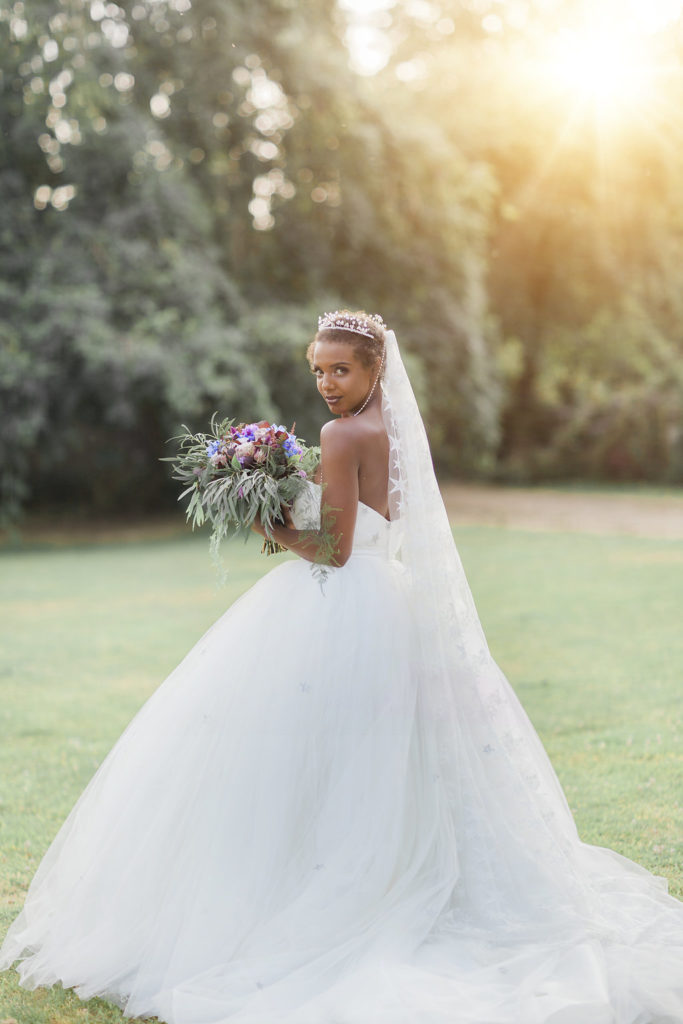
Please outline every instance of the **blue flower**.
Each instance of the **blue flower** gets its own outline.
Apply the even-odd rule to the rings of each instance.
[[[296,438],[291,433],[283,444],[283,448],[289,457],[302,454],[302,450],[296,443]]]
[[[207,446],[206,451],[207,455],[210,457],[214,456],[218,451],[220,447],[220,443],[218,440],[214,440]]]

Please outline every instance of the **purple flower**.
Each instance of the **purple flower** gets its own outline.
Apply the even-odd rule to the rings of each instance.
[[[242,498],[244,497],[243,489],[241,486],[238,489],[238,495],[241,499]]]
[[[289,434],[286,441],[284,442],[283,447],[288,456],[302,455],[302,450],[296,443],[295,435]]]

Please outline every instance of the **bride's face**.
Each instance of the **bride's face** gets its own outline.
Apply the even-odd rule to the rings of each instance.
[[[374,382],[376,367],[367,368],[357,356],[353,344],[329,341],[315,343],[312,355],[312,371],[316,378],[318,390],[326,402],[331,411],[340,416],[349,416],[363,404]]]

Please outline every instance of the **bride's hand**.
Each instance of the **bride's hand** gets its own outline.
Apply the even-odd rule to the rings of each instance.
[[[291,515],[291,511],[289,506],[283,505],[280,511],[280,516],[287,528],[294,529],[294,524]],[[259,513],[256,513],[250,529],[262,536],[266,536],[266,531]],[[277,523],[276,519],[273,523]]]
[[[265,536],[265,530],[261,520],[260,514],[257,512],[251,525],[251,529],[256,532],[262,536]]]

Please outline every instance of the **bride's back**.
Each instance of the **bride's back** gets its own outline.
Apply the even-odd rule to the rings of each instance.
[[[389,449],[389,440],[381,416],[374,415],[357,424],[361,449],[361,454],[359,462],[359,500],[378,511],[383,516],[388,515]]]
[[[350,435],[358,460],[358,497],[361,502],[376,510],[381,516],[388,517],[389,449],[389,441],[380,410],[369,409],[362,417],[344,419],[333,421],[337,430],[342,429]],[[321,482],[321,473],[320,468],[315,477],[316,482]]]

